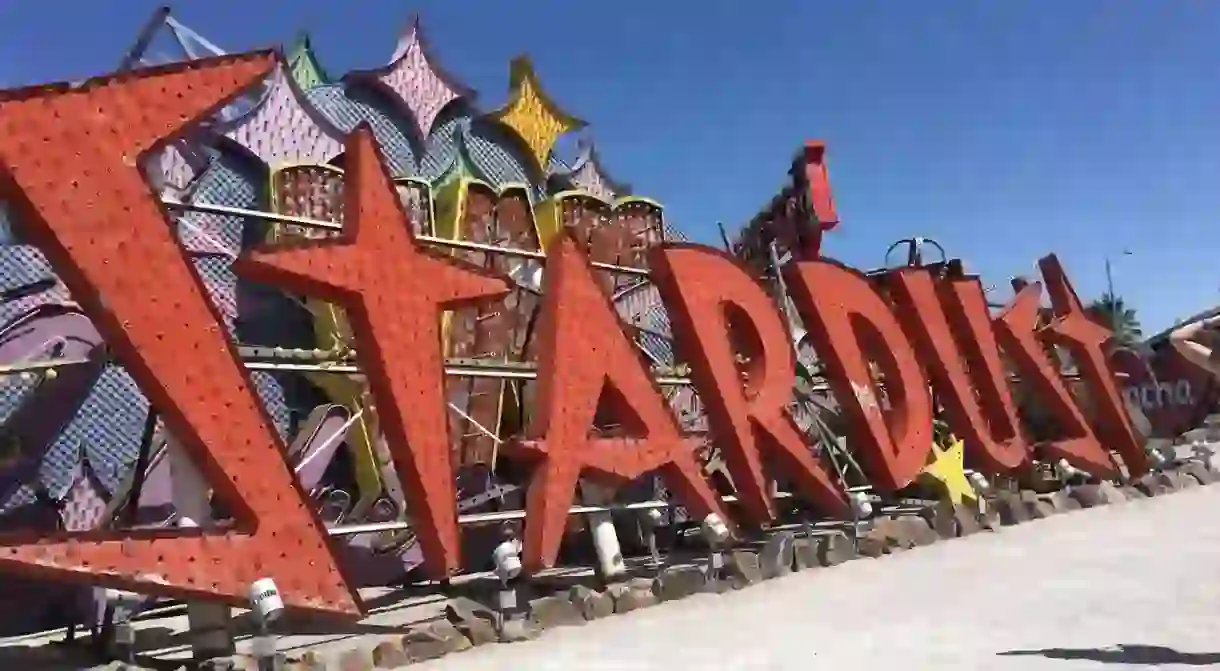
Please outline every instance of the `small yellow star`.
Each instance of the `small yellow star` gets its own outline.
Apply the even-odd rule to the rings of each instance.
[[[564,112],[549,97],[542,88],[528,58],[521,56],[512,61],[510,71],[510,100],[504,107],[487,115],[492,119],[510,128],[524,141],[536,163],[535,168],[545,172],[553,146],[561,135],[584,127],[588,123]]]
[[[951,438],[952,442],[948,448],[943,449],[934,441],[932,449],[933,454],[931,462],[921,472],[921,477],[936,481],[943,490],[947,499],[956,505],[962,504],[965,498],[977,501],[977,493],[964,471],[964,442],[956,438]]]

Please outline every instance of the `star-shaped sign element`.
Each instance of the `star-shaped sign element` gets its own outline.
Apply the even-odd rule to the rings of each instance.
[[[534,159],[536,169],[545,174],[551,152],[556,141],[561,135],[587,126],[586,122],[563,111],[543,90],[528,58],[521,55],[513,60],[510,67],[510,101],[502,108],[489,114],[490,118],[512,129],[524,142]]]
[[[966,498],[977,501],[977,493],[964,471],[964,442],[957,438],[951,438],[949,447],[943,448],[933,441],[931,462],[921,471],[921,476],[935,482],[949,501],[956,505],[961,505]]]
[[[253,252],[236,263],[240,275],[279,286],[287,291],[313,296],[344,307],[353,331],[358,364],[367,377],[376,405],[378,419],[403,486],[414,527],[425,559],[425,570],[435,578],[443,578],[460,569],[460,550],[444,380],[440,320],[442,312],[507,295],[511,281],[460,260],[418,245],[387,168],[379,154],[370,127],[362,123],[346,138],[343,234],[337,238],[310,241]]]
[[[250,583],[273,575],[287,606],[355,615],[362,607],[335,560],[326,531],[301,492],[283,457],[284,448],[255,392],[226,331],[140,167],[172,140],[208,118],[278,66],[274,53],[258,52],[148,68],[74,84],[59,84],[0,92],[0,196],[12,206],[27,239],[38,246],[196,466],[233,515],[233,525],[223,532],[192,531],[181,535],[123,531],[0,536],[0,569],[35,577],[78,582],[192,600],[211,598],[244,605]]]

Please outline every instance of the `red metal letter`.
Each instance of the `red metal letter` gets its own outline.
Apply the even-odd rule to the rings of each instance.
[[[1013,470],[1027,459],[1029,447],[1021,431],[1015,405],[1001,360],[982,286],[977,278],[935,280],[927,269],[905,268],[892,272],[885,280],[898,315],[931,377],[953,433],[963,439],[972,467],[989,474],[998,474]]]
[[[651,249],[649,259],[652,275],[668,311],[675,341],[684,360],[690,364],[692,376],[735,484],[743,509],[758,524],[774,517],[774,505],[762,470],[761,449],[778,474],[790,479],[809,500],[828,514],[848,515],[847,500],[806,443],[786,408],[791,399],[795,367],[794,348],[771,298],[732,257],[711,248],[696,245],[672,244]],[[744,389],[731,337],[747,351],[746,385]]]
[[[378,417],[402,484],[429,574],[440,579],[460,569],[460,549],[445,395],[439,312],[489,298],[500,298],[508,292],[508,282],[468,263],[416,246],[411,226],[367,125],[362,124],[347,138],[345,151],[344,232],[338,239],[303,242],[252,253],[238,262],[239,273],[256,280],[276,284],[292,292],[315,295],[345,308],[352,326],[359,360],[377,405]]]
[[[154,197],[138,166],[170,137],[206,118],[272,69],[274,56],[266,52],[193,61],[91,80],[80,85],[63,84],[0,92],[0,162],[3,166],[3,196],[15,207],[25,234],[40,248],[176,437],[234,515],[238,530],[220,535],[193,534],[174,537],[122,532],[84,537],[62,534],[36,539],[8,536],[0,553],[0,565],[10,571],[180,598],[218,597],[235,604],[244,604],[250,582],[274,574],[286,604],[297,608],[355,614],[360,604],[333,559],[325,529],[304,500],[283,457],[283,449],[215,310],[171,229],[165,210]]]
[[[1057,344],[1063,346],[1070,352],[1077,367],[1091,394],[1095,413],[1095,429],[1106,446],[1119,452],[1131,476],[1139,476],[1149,471],[1150,465],[1147,453],[1141,447],[1115,381],[1115,375],[1104,347],[1113,336],[1112,332],[1088,318],[1061,264],[1055,255],[1049,255],[1038,262],[1050,297],[1055,318],[1046,333]]]
[[[659,467],[666,484],[699,520],[714,512],[722,514],[717,497],[702,474],[693,452],[698,443],[684,438],[637,351],[626,336],[614,309],[576,244],[565,234],[553,241],[546,261],[538,349],[548,355],[541,357],[537,397],[538,407],[530,421],[528,439],[506,446],[508,452],[544,460],[536,468],[528,489],[523,564],[531,571],[554,565],[579,475],[586,468],[589,476],[611,484],[623,484]],[[622,424],[625,436],[599,437],[590,433],[601,400],[603,410]]]
[[[852,442],[876,488],[891,492],[908,485],[924,467],[932,447],[932,409],[929,389],[911,346],[887,303],[861,273],[827,259],[790,264],[783,269],[791,294],[815,348],[825,364],[830,384],[853,429]],[[884,382],[889,411],[882,410],[869,364],[878,364]]]
[[[1036,398],[1058,422],[1066,437],[1041,446],[1051,459],[1065,458],[1072,465],[1102,477],[1115,477],[1117,473],[1114,463],[1099,442],[1060,377],[1058,367],[1052,363],[1049,355],[1038,335],[1041,283],[1022,283],[1016,296],[994,321],[996,336],[1003,350],[1016,364],[1023,381],[1028,381]]]

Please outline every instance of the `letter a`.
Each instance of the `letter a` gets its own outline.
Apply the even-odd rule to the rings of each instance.
[[[826,368],[828,380],[852,428],[852,441],[874,486],[890,493],[907,485],[923,470],[932,447],[932,415],[930,392],[912,348],[892,311],[870,282],[857,271],[826,259],[790,264],[783,269],[799,313]],[[890,409],[883,413],[869,363],[879,364]]]
[[[505,446],[507,453],[540,460],[528,485],[523,565],[532,572],[554,564],[581,470],[591,478],[615,486],[659,468],[667,486],[697,519],[714,512],[724,517],[715,493],[702,474],[694,453],[697,441],[684,437],[638,352],[629,340],[615,311],[576,244],[565,234],[551,244],[545,267],[538,350],[547,355],[540,359],[536,410],[527,429],[527,438]],[[600,437],[591,434],[600,399],[604,410],[624,427],[627,437]]]
[[[774,517],[774,505],[763,471],[763,458],[827,515],[848,516],[848,503],[806,441],[788,411],[795,375],[794,348],[772,300],[734,259],[714,249],[696,245],[672,244],[650,250],[649,261],[655,283],[667,308],[676,343],[683,359],[690,364],[692,376],[733,480],[742,508],[756,524]],[[736,363],[739,353],[748,357],[745,389]],[[734,343],[746,351],[734,351]]]
[[[982,287],[977,277],[934,280],[929,271],[921,268],[905,268],[887,274],[886,285],[898,316],[931,376],[952,432],[963,440],[971,466],[990,475],[1010,472],[1026,460],[1029,447],[1021,432],[1015,404],[1005,374]]]

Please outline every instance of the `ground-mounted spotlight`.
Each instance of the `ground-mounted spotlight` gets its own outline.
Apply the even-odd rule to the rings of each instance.
[[[272,578],[263,578],[251,583],[248,589],[248,600],[259,631],[252,641],[252,652],[260,671],[276,671],[278,653],[275,636],[270,632],[270,625],[283,614],[285,607],[277,586]]]
[[[968,478],[971,484],[977,493],[981,495],[984,495],[990,492],[992,488],[991,484],[983,474],[976,471],[969,473]]]
[[[661,561],[657,538],[657,529],[661,526],[664,521],[664,516],[658,508],[648,508],[640,518],[640,526],[654,567],[659,566]]]
[[[874,509],[869,494],[864,491],[855,491],[849,493],[849,503],[855,515],[859,519],[867,519],[873,515]]]

